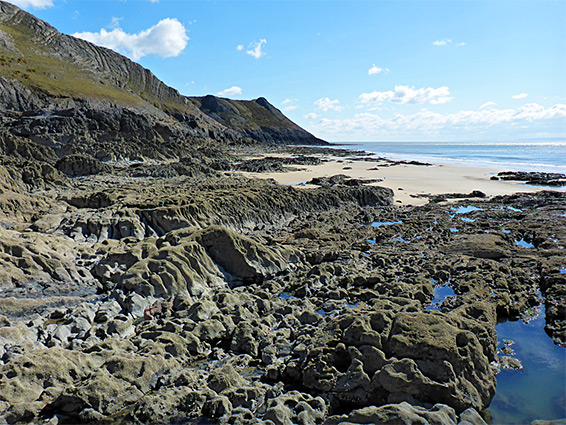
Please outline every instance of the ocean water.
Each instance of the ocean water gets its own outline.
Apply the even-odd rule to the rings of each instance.
[[[379,142],[347,143],[341,144],[344,148],[368,151],[394,160],[416,160],[426,162],[460,163],[505,169],[511,171],[537,171],[566,173],[566,141],[532,141],[530,142]]]

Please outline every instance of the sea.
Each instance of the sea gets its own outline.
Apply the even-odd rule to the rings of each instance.
[[[466,164],[473,166],[482,166],[500,169],[507,171],[537,171],[566,174],[566,140],[560,141],[497,142],[484,141],[474,142],[364,142],[344,143],[339,146],[349,149],[362,150],[395,160],[414,160],[425,162]]]

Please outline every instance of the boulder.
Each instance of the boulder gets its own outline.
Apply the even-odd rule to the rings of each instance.
[[[284,256],[274,250],[260,244],[251,239],[219,226],[212,226],[193,235],[192,238],[204,247],[211,259],[220,266],[222,270],[228,274],[230,280],[244,284],[259,282],[266,278],[276,275],[287,268],[287,262]]]
[[[73,154],[71,155],[67,155],[61,158],[55,165],[56,169],[69,176],[74,177],[79,176],[94,175],[109,171],[110,167],[89,155],[85,154]]]
[[[457,425],[457,417],[453,409],[445,405],[437,404],[430,409],[414,406],[406,402],[398,404],[391,404],[378,407],[372,406],[357,410],[355,410],[348,414],[340,416],[331,416],[325,421],[325,425],[335,425],[342,424],[346,425],[361,424],[402,425],[427,425],[431,424],[446,425]]]
[[[445,252],[453,254],[462,254],[474,257],[498,260],[510,256],[509,250],[510,246],[508,241],[503,236],[493,233],[485,234],[481,234],[465,235],[459,236],[449,245],[444,250]]]

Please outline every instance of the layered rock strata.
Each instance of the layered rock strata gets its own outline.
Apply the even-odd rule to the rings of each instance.
[[[54,215],[47,207],[19,219],[4,220],[0,236],[3,270],[1,291],[0,418],[9,423],[57,418],[60,423],[115,421],[146,423],[210,422],[236,424],[261,423],[414,423],[481,424],[494,394],[499,358],[495,328],[499,319],[528,319],[542,302],[546,306],[547,331],[559,345],[565,343],[562,253],[566,245],[564,195],[553,191],[450,203],[432,202],[422,207],[394,207],[391,191],[338,176],[315,182],[321,186],[311,189],[280,186],[272,182],[246,179],[210,167],[218,161],[201,153],[185,164],[199,164],[194,177],[174,173],[177,162],[135,164],[78,174],[81,165],[90,170],[89,161],[76,161],[77,167],[61,167],[57,179],[29,185],[17,174],[3,180],[5,187],[59,209]],[[224,168],[234,171],[241,162],[236,151],[224,156]],[[449,286],[455,295],[433,304],[436,287]],[[11,215],[11,204],[5,204],[4,217]]]

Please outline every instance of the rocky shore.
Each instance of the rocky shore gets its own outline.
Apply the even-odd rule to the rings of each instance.
[[[565,295],[566,195],[552,190],[488,198],[454,194],[417,207],[393,206],[393,191],[343,176],[314,180],[305,188],[238,176],[239,170],[251,168],[258,172],[321,162],[320,151],[291,150],[284,159],[268,150],[263,161],[249,159],[244,150],[202,149],[178,161],[101,163],[91,157],[72,156],[35,175],[14,173],[10,163],[3,163],[0,299],[0,421],[7,423],[78,423],[371,424],[489,424],[489,406],[496,390],[496,373],[509,362],[498,353],[495,327],[499,319],[526,319],[541,302],[546,309],[546,331],[557,344],[566,345]],[[440,288],[450,288],[454,295],[439,300],[434,297]]]
[[[66,35],[11,4],[0,1],[0,424],[353,424],[483,425],[492,422],[490,409],[500,371],[520,371],[523,363],[513,355],[514,341],[498,341],[496,325],[503,320],[529,320],[544,309],[546,334],[558,345],[566,345],[566,195],[563,176],[537,173],[504,173],[496,175],[412,161],[395,161],[328,147],[286,146],[327,144],[293,123],[263,97],[249,101],[183,96],[157,79],[150,71],[112,51]],[[546,417],[530,416],[533,425],[556,424]]]

